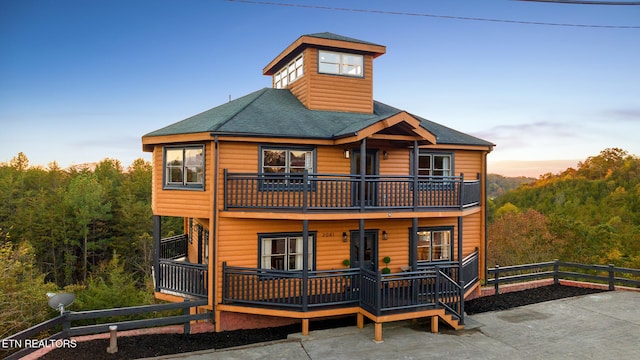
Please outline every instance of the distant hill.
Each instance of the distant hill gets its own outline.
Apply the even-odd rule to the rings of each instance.
[[[516,187],[490,200],[489,253],[492,262],[507,265],[525,261],[548,261],[550,256],[561,260],[585,263],[612,264],[640,269],[640,158],[619,148],[609,148],[578,163],[577,169],[571,168],[557,174],[547,174],[532,182]]]
[[[507,177],[497,174],[488,174],[487,177],[488,197],[492,199],[505,194],[507,191],[512,190],[518,187],[523,184],[533,183],[537,179],[523,176],[517,177]]]

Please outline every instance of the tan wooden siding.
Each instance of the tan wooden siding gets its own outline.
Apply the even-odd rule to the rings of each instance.
[[[482,214],[483,213],[480,212],[464,217],[463,222],[463,255],[465,256],[470,254],[476,250],[476,248],[480,249],[481,245],[481,240],[484,235],[481,227],[482,225]]]
[[[155,146],[153,153],[153,178],[152,183],[153,187],[152,208],[154,215],[196,217],[209,218],[211,211],[211,207],[210,203],[212,187],[214,182],[211,176],[205,176],[205,190],[189,190],[163,189],[163,146]],[[205,143],[205,158],[207,162],[205,165],[205,171],[207,175],[212,173],[207,169],[213,163],[211,159],[212,155],[212,148],[210,143]]]
[[[482,152],[478,151],[456,151],[454,157],[455,155],[455,170],[456,174],[464,173],[465,180],[472,180],[477,179],[477,174],[482,173]]]
[[[365,54],[364,61],[364,78],[359,78],[335,75],[319,74],[317,68],[317,50],[308,51],[309,55],[305,60],[309,62],[311,69],[304,75],[308,77],[308,108],[314,110],[327,110],[369,113],[373,113],[373,86],[372,82],[373,72],[372,67],[373,65],[372,56]]]
[[[409,149],[381,148],[379,152],[380,174],[383,175],[408,175],[410,172],[410,154]],[[387,151],[387,159],[384,159],[384,152]]]

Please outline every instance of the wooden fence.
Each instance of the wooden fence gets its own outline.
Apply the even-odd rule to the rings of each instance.
[[[533,280],[553,278],[555,284],[559,284],[560,279],[566,280],[587,281],[604,284],[608,284],[609,290],[615,290],[615,285],[635,287],[640,287],[640,270],[636,269],[615,267],[613,264],[607,265],[588,265],[576,263],[553,260],[553,261],[521,265],[501,267],[497,264],[495,268],[488,268],[488,274],[487,285],[493,285],[497,295],[499,292],[499,285],[518,282],[524,282]]]
[[[61,325],[61,330],[41,341],[49,343],[53,340],[68,339],[72,336],[77,336],[110,332],[108,327],[116,325],[118,331],[178,324],[184,324],[184,333],[190,333],[190,321],[210,319],[211,313],[191,314],[191,308],[207,305],[208,300],[189,301],[185,299],[185,302],[164,304],[150,305],[87,311],[75,312],[67,311],[56,317],[15,334],[0,341],[4,344],[19,344],[26,340],[39,339],[43,333],[54,331]],[[148,319],[115,322],[93,325],[72,327],[72,322],[77,321],[121,316],[134,315],[173,310],[183,310],[183,315],[168,316]],[[37,347],[25,347],[11,354],[4,359],[19,359],[37,350]]]

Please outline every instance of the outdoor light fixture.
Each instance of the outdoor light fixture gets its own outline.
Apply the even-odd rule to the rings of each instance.
[[[389,155],[387,151],[385,151],[387,150],[383,151],[383,159],[386,160],[387,160]]]
[[[383,229],[382,236],[383,240],[387,240],[388,239],[388,235],[386,231],[384,230]]]
[[[342,238],[343,242],[347,242],[348,239],[347,234],[348,233],[344,232],[342,234]]]
[[[347,149],[345,149],[344,152],[344,157],[345,159],[349,159],[350,157],[350,151]]]

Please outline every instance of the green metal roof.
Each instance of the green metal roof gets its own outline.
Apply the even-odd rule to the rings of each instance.
[[[264,88],[181,121],[149,133],[145,137],[172,135],[205,132],[221,135],[233,135],[298,138],[335,139],[352,135],[380,121],[403,111],[374,100],[374,114],[367,114],[331,111],[308,110],[288,89]],[[443,144],[494,146],[489,142],[457,131],[417,116],[411,115],[420,120],[422,127],[436,136],[437,143]]]

